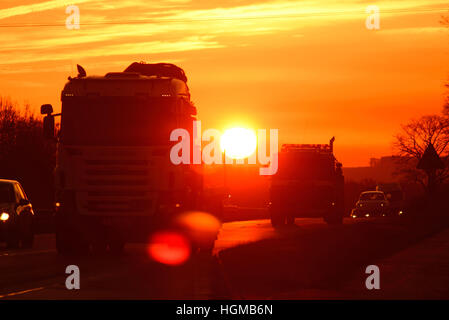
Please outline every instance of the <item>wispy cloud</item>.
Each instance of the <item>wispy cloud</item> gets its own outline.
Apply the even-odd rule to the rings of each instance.
[[[386,34],[415,34],[415,35],[419,33],[429,33],[448,32],[447,28],[443,27],[407,27],[403,28],[397,28],[381,30],[381,33]]]
[[[366,17],[365,8],[367,4],[356,0],[287,1],[285,0],[246,4],[241,1],[227,3],[225,8],[212,0],[206,3],[201,2],[201,6],[187,0],[150,1],[146,0],[52,0],[39,3],[16,6],[0,10],[0,19],[29,15],[41,19],[47,16],[53,18],[47,23],[55,25],[50,27],[40,27],[16,28],[13,33],[6,33],[0,41],[0,58],[3,64],[27,64],[52,59],[59,60],[74,56],[94,58],[107,54],[121,55],[151,52],[175,52],[248,45],[244,37],[266,36],[286,32],[302,35],[301,29],[311,26],[321,26],[333,21],[351,21],[357,19],[361,21]],[[388,17],[423,12],[445,10],[447,1],[439,0],[424,2],[416,0],[394,1],[376,1],[382,14]],[[65,20],[64,11],[57,13],[55,10],[70,4],[79,4],[81,12],[81,30],[69,30],[55,22],[54,17],[58,15],[60,23]],[[405,30],[389,32],[409,32]]]
[[[128,43],[89,48],[83,51],[83,57],[87,57],[92,58],[96,57],[117,56],[130,55],[138,53],[142,55],[195,50],[217,48],[223,47],[219,43],[207,37],[188,37],[190,38],[181,39],[177,41],[151,41],[135,43]],[[50,50],[37,55],[30,52],[13,56],[8,53],[0,53],[0,60],[7,60],[9,65],[14,64],[39,62],[40,61],[60,61],[65,60],[80,59],[80,55],[78,51],[73,51],[53,52]]]
[[[0,19],[3,19],[18,16],[41,12],[67,6],[73,4],[79,4],[88,2],[93,0],[52,0],[48,1],[34,4],[22,5],[18,6],[4,9],[0,9]]]

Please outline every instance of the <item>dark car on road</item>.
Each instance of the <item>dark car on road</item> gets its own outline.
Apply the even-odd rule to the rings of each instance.
[[[34,239],[34,230],[33,226],[34,214],[31,203],[28,199],[22,187],[19,182],[12,180],[6,180],[0,179],[0,241],[5,242],[9,248],[16,248],[21,245],[23,248],[32,247]]]
[[[367,191],[361,193],[360,197],[351,213],[352,218],[365,217],[382,216],[386,216],[389,211],[389,202],[386,198],[385,194],[381,191]]]

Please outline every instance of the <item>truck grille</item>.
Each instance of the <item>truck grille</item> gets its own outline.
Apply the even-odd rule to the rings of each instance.
[[[83,191],[79,192],[79,201],[82,213],[93,215],[151,215],[154,211],[156,203],[155,198],[155,191],[153,186],[157,177],[152,179],[151,175],[157,175],[158,173],[154,168],[155,160],[149,159],[123,159],[123,154],[115,154],[110,151],[106,154],[102,154],[99,156],[106,155],[110,158],[121,158],[119,159],[95,159],[89,158],[84,160],[81,181]]]

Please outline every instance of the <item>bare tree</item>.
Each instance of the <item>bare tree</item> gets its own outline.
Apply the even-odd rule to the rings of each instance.
[[[396,135],[393,145],[401,159],[400,164],[400,172],[407,180],[420,183],[427,191],[429,188],[429,177],[427,173],[420,170],[416,169],[416,165],[423,155],[425,150],[429,144],[433,144],[434,148],[445,164],[445,168],[441,170],[437,170],[435,178],[435,183],[440,184],[449,178],[448,158],[449,150],[449,121],[447,117],[436,115],[427,115],[409,122],[408,124],[402,125],[402,132]]]

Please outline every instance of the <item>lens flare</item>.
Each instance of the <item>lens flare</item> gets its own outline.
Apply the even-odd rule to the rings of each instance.
[[[220,221],[214,216],[206,212],[196,211],[189,211],[180,215],[176,220],[177,225],[182,228],[192,241],[195,244],[200,247],[206,247],[212,245],[215,240],[221,225]]]
[[[248,157],[255,152],[257,145],[257,139],[256,135],[253,130],[244,128],[232,128],[225,131],[221,137],[220,142],[221,149],[225,152],[226,156],[235,159],[242,159]]]
[[[173,266],[182,264],[187,261],[189,257],[191,252],[190,245],[189,241],[181,234],[176,232],[168,231],[162,231],[154,234],[151,238],[150,242],[148,246],[148,252],[151,258],[160,263]]]
[[[219,231],[220,225],[220,221],[216,217],[211,214],[205,212],[197,211],[190,211],[184,213],[180,215],[177,219],[178,224],[186,229],[190,230],[197,233],[215,233]]]

